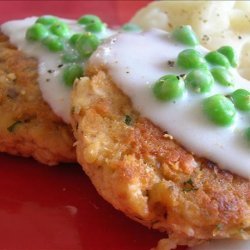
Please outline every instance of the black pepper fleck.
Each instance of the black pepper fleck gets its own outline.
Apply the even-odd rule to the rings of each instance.
[[[210,39],[208,35],[203,35],[202,40],[204,41],[208,41]]]
[[[174,67],[175,63],[174,61],[170,61],[170,59],[167,63],[169,67]]]
[[[59,68],[63,67],[63,64],[59,64],[58,67]]]
[[[111,40],[111,44],[112,44],[116,43],[116,40],[118,39],[113,39]]]
[[[51,69],[46,72],[51,73],[52,73],[56,70],[51,70]]]

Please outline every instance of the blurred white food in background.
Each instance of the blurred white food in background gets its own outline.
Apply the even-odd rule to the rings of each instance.
[[[238,54],[240,60],[238,72],[244,77],[250,80],[250,1],[158,1],[151,3],[143,9],[139,10],[131,20],[131,22],[138,24],[144,29],[157,28],[169,31],[180,25],[191,25],[198,36],[203,46],[211,50],[215,50],[224,45],[230,45],[234,47]]]

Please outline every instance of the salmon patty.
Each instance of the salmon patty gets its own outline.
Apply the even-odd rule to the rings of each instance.
[[[170,135],[155,125],[149,120],[142,116],[134,109],[130,100],[115,84],[106,72],[105,68],[96,68],[92,66],[87,72],[89,76],[76,81],[72,96],[72,124],[76,140],[77,159],[95,186],[98,192],[117,209],[122,211],[131,218],[151,228],[167,232],[169,240],[165,249],[171,249],[177,245],[193,245],[209,239],[220,239],[224,238],[245,239],[250,238],[250,181],[224,170],[219,169],[216,164],[206,159],[198,157],[189,152]]]
[[[38,64],[36,59],[26,56],[23,52],[19,51],[11,45],[6,35],[0,34],[0,112],[1,116],[0,125],[0,152],[5,152],[10,154],[23,156],[27,157],[31,156],[42,163],[50,165],[54,165],[60,162],[74,162],[76,158],[73,146],[74,139],[71,127],[63,122],[51,109],[48,104],[44,101],[38,85]]]

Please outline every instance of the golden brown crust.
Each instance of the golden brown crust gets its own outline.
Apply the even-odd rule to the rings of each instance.
[[[70,126],[65,124],[60,118],[56,116],[48,105],[43,99],[37,81],[37,60],[26,56],[9,43],[8,38],[0,33],[0,112],[1,116],[0,127],[0,152],[5,152],[16,155],[27,156],[31,156],[41,162],[49,165],[53,165],[62,162],[70,162],[75,161],[75,152],[73,146],[73,134]]]
[[[97,72],[93,71],[90,78],[83,78],[75,83],[72,97],[73,105],[73,127],[77,143],[77,159],[91,179],[100,194],[117,208],[125,213],[130,217],[148,226],[168,232],[180,244],[193,243],[198,240],[217,238],[249,238],[250,216],[250,190],[249,181],[227,172],[219,170],[215,164],[207,160],[194,156],[183,148],[170,136],[166,134],[151,122],[143,117],[134,110],[130,101],[112,82],[104,71]],[[130,123],[128,117],[132,118]]]

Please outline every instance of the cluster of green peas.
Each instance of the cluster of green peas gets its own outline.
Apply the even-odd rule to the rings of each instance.
[[[106,28],[106,24],[102,22],[100,18],[94,15],[84,15],[78,19],[77,23],[83,27],[83,33],[71,33],[68,25],[57,17],[51,16],[40,16],[33,25],[27,29],[26,34],[27,41],[40,42],[50,51],[55,53],[58,52],[62,52],[62,63],[68,65],[64,68],[63,77],[64,83],[71,87],[75,79],[84,75],[82,63],[87,60],[100,44],[101,40],[97,37],[97,33],[103,32]],[[122,29],[126,31],[138,32],[142,30],[137,25],[130,23],[123,25]]]
[[[78,18],[78,24],[82,25],[84,29],[84,33],[76,33],[72,35],[70,31],[69,26],[64,22],[58,18],[53,16],[45,16],[39,17],[33,25],[27,29],[26,34],[26,40],[40,42],[50,51],[53,52],[62,52],[62,62],[68,65],[64,68],[63,77],[64,81],[66,85],[71,86],[76,78],[83,76],[83,66],[80,64],[84,61],[94,52],[100,43],[100,39],[94,34],[103,31],[107,26],[101,21],[99,17],[92,15],[86,15]]]
[[[224,46],[216,51],[209,52],[204,58],[201,53],[194,49],[187,49],[179,53],[176,63],[178,67],[187,71],[187,74],[182,77],[174,75],[166,75],[160,78],[153,86],[153,91],[156,98],[162,101],[168,101],[176,99],[183,95],[186,87],[194,93],[209,93],[215,82],[227,87],[233,86],[233,79],[228,69],[231,67],[237,67],[237,62],[236,55],[232,47],[228,46]],[[203,109],[208,118],[216,124],[222,126],[226,126],[230,125],[234,122],[236,114],[236,109],[243,111],[250,111],[250,92],[244,89],[237,89],[229,95],[225,96],[221,94],[217,94],[204,99],[203,104]],[[181,26],[173,31],[172,36],[178,41],[189,46],[194,46],[200,43],[199,42],[195,34],[189,26]],[[250,141],[250,127],[247,131],[247,136]]]

